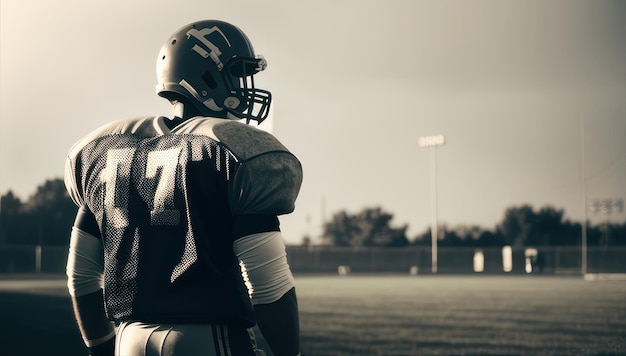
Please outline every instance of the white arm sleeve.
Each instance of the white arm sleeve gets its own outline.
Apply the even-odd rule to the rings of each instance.
[[[244,279],[252,297],[252,304],[267,304],[275,302],[294,287],[294,280],[287,262],[285,247],[280,231],[272,231],[248,235],[235,241],[233,248],[235,253],[241,262],[242,272]]]
[[[66,268],[66,273],[68,277],[67,287],[71,296],[80,296],[95,292],[102,288],[103,284],[103,279],[104,261],[102,240],[73,226],[72,230],[68,258]]]

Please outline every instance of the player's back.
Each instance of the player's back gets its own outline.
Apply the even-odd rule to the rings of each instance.
[[[99,129],[81,141],[72,149],[68,162],[68,178],[72,197],[81,204],[86,205],[96,218],[105,246],[105,296],[109,317],[118,320],[138,320],[158,322],[220,322],[253,324],[253,315],[237,261],[232,251],[233,235],[233,220],[239,215],[280,214],[291,211],[301,178],[299,162],[272,136],[240,123],[218,119],[200,118],[189,120],[170,131],[165,124],[165,118],[150,117],[116,122]],[[274,175],[274,182],[263,181]]]

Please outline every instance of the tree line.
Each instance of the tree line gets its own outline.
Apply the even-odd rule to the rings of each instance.
[[[516,247],[561,246],[580,246],[582,242],[582,227],[580,222],[573,222],[566,219],[564,210],[548,206],[535,210],[529,204],[516,207],[511,207],[505,210],[502,220],[492,229],[486,229],[478,225],[450,227],[443,225],[439,230],[437,245],[443,247],[493,247],[512,246]],[[393,214],[385,211],[380,207],[369,207],[353,214],[343,211],[336,213],[323,225],[322,240],[324,244],[337,246],[356,247],[381,247],[428,246],[432,245],[431,234],[429,228],[411,239],[407,235],[408,225],[392,227]],[[588,246],[626,246],[626,222],[621,224],[611,223],[586,226]],[[303,244],[310,244],[310,237],[304,237]]]
[[[66,190],[62,179],[53,179],[46,181],[36,189],[36,192],[23,202],[11,190],[0,197],[0,244],[49,245],[68,245],[70,230],[77,212],[77,207],[70,198]]]
[[[501,221],[492,230],[475,225],[450,228],[444,224],[439,230],[438,245],[444,247],[495,247],[508,245],[513,246],[570,246],[581,245],[582,228],[580,222],[572,222],[564,218],[564,210],[548,206],[536,210],[528,205],[507,208]],[[0,245],[68,245],[69,235],[77,210],[67,193],[62,179],[52,179],[44,182],[27,200],[23,201],[10,191],[0,197]],[[322,242],[327,245],[353,247],[378,247],[431,246],[430,230],[426,229],[424,232],[412,237],[407,236],[408,225],[394,227],[392,221],[394,216],[380,207],[367,207],[356,213],[349,213],[345,210],[337,212],[323,225]],[[589,246],[626,246],[626,222],[619,224],[611,223],[587,226],[587,237]],[[311,236],[304,236],[302,241],[304,245],[311,244]]]

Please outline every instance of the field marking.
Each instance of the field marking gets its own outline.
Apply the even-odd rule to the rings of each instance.
[[[626,279],[626,273],[586,273],[584,276],[584,280],[589,281],[625,281]]]
[[[58,276],[32,275],[25,276],[5,275],[4,276],[0,275],[0,292],[7,292],[35,294],[40,295],[63,296],[69,296],[66,279]],[[21,276],[25,279],[20,279]]]

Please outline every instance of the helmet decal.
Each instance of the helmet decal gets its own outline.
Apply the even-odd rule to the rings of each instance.
[[[214,26],[209,28],[205,28],[201,30],[197,30],[196,28],[192,28],[186,32],[187,38],[194,37],[207,48],[202,48],[197,44],[191,49],[199,54],[204,58],[210,57],[215,63],[220,71],[221,71],[224,66],[222,62],[219,57],[222,53],[218,47],[206,37],[206,36],[216,32],[222,36],[229,48],[231,45],[224,33],[216,26]]]
[[[179,83],[182,87],[186,89],[190,94],[208,108],[214,111],[220,111],[224,109],[215,104],[215,102],[213,98],[203,99],[199,94],[194,87],[185,80],[184,79],[179,82]],[[203,95],[206,95],[206,92],[203,92]]]

